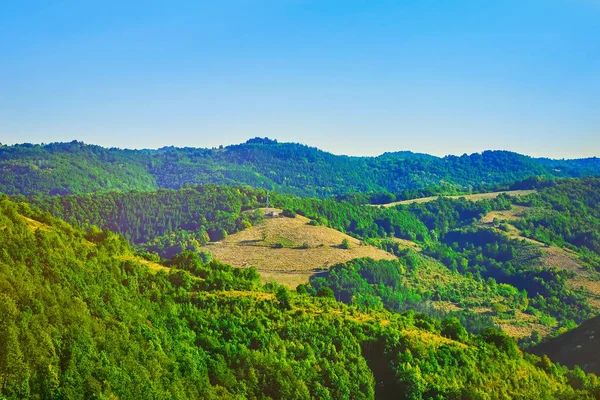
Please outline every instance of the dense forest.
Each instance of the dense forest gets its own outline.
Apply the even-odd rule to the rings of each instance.
[[[11,194],[77,194],[116,190],[133,190],[144,191],[166,188],[178,189],[188,185],[212,183],[250,186],[276,190],[280,192],[308,196],[327,197],[355,192],[370,193],[375,203],[428,194],[465,192],[524,179],[531,176],[560,177],[600,176],[600,159],[566,160],[537,159],[504,151],[491,151],[460,156],[449,156],[441,158],[408,152],[386,153],[378,157],[358,157],[338,156],[308,146],[292,143],[279,143],[275,140],[256,138],[242,144],[210,149],[165,147],[158,150],[133,150],[109,149],[74,141],[69,143],[27,144],[0,147],[0,192]]]
[[[154,192],[116,192],[82,195],[32,197],[16,196],[15,199],[28,202],[72,223],[96,225],[122,234],[134,244],[149,247],[166,258],[176,252],[169,249],[178,243],[184,247],[194,241],[200,245],[221,239],[225,236],[247,228],[264,218],[261,212],[251,211],[266,205],[266,191],[247,187],[233,187],[218,185],[201,185],[178,190],[164,189]],[[362,238],[389,236],[424,241],[429,239],[429,232],[424,224],[410,212],[393,209],[384,209],[336,201],[335,199],[313,199],[273,193],[270,204],[314,218],[312,223],[326,225]]]
[[[295,293],[275,284],[261,286],[254,269],[240,270],[224,265],[204,253],[183,251],[163,266],[134,255],[127,241],[107,229],[75,227],[27,204],[11,202],[5,195],[0,200],[0,396],[9,399],[69,398],[76,399],[299,398],[407,399],[488,398],[490,393],[499,398],[548,399],[593,399],[600,394],[596,376],[550,363],[549,358],[523,354],[511,338],[492,328],[483,329],[478,335],[470,335],[455,317],[441,321],[415,312],[390,313],[359,299],[349,306],[336,301],[331,289],[325,288],[314,293]],[[395,285],[399,277],[383,272],[370,277]]]

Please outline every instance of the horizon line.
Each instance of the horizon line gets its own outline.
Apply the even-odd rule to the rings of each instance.
[[[181,149],[193,149],[216,150],[223,149],[234,146],[246,144],[253,144],[248,142],[253,139],[271,140],[273,142],[269,144],[292,144],[304,146],[318,150],[335,156],[361,158],[377,158],[389,154],[400,153],[404,152],[419,155],[423,155],[438,158],[470,156],[477,154],[481,155],[486,152],[506,152],[527,157],[534,159],[567,160],[579,160],[598,159],[597,155],[587,157],[565,158],[553,158],[549,156],[534,156],[507,149],[491,148],[468,153],[466,152],[461,154],[453,153],[447,153],[444,155],[439,155],[405,149],[391,150],[375,155],[366,155],[337,153],[315,146],[299,142],[287,141],[280,141],[276,138],[262,137],[252,137],[243,142],[238,143],[224,144],[210,147],[165,145],[160,147],[128,147],[108,146],[100,144],[86,142],[76,139],[69,141],[63,141],[41,142],[37,143],[29,142],[13,142],[5,143],[0,141],[0,148],[5,147],[14,147],[27,145],[38,146],[42,147],[54,144],[68,144],[77,143],[89,146],[95,146],[110,150],[133,151],[158,151],[166,148]]]

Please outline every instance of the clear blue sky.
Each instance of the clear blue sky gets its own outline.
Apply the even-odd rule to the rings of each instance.
[[[208,147],[239,142],[258,135],[309,144],[336,153],[371,155],[394,150],[410,150],[440,155],[468,153],[488,149],[506,149],[537,156],[574,157],[600,155],[600,0],[517,0],[275,1],[47,1],[4,1],[0,10],[0,143],[69,141],[75,139],[107,146],[134,148],[154,148],[166,145]]]

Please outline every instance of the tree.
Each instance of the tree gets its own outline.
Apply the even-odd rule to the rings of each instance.
[[[468,334],[465,328],[457,318],[450,318],[443,320],[442,325],[441,334],[446,337],[457,341],[464,342],[468,341]]]
[[[290,209],[285,209],[282,211],[282,215],[285,217],[291,218],[295,218],[297,215],[295,211]]]
[[[297,293],[302,295],[304,294],[308,294],[308,292],[305,284],[299,284],[296,289]]]
[[[279,302],[279,304],[282,309],[289,310],[291,309],[291,297],[289,292],[287,288],[282,286],[278,289],[276,293],[276,297]]]
[[[345,237],[342,241],[341,246],[339,246],[343,249],[349,249],[351,248],[349,240],[346,238]]]
[[[325,287],[321,287],[317,292],[317,296],[319,297],[323,297],[335,299],[335,295],[332,289],[328,287],[324,286]]]

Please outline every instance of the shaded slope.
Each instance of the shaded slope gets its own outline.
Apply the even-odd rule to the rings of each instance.
[[[542,343],[529,350],[536,355],[546,355],[553,361],[571,367],[578,366],[587,372],[600,373],[600,317],[595,317],[583,323],[578,327],[555,338]]]

